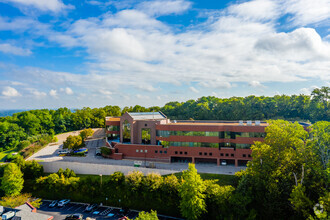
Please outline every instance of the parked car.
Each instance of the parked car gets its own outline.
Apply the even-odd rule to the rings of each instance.
[[[76,214],[71,214],[66,216],[65,220],[82,220],[83,219],[83,215],[79,213],[74,213]]]
[[[221,163],[221,165],[226,166],[227,164],[226,160],[222,160]]]
[[[60,150],[58,154],[61,155],[65,155],[70,154],[70,151],[68,150]]]
[[[92,204],[88,205],[85,209],[85,212],[90,212],[97,208],[99,205],[97,204]]]
[[[95,154],[97,156],[101,156],[102,155],[101,150],[100,148],[97,148]]]
[[[10,211],[5,213],[1,216],[2,220],[6,220],[10,219],[14,217],[16,213],[14,211]]]
[[[58,201],[59,200],[56,200],[52,201],[49,205],[49,207],[55,207],[57,205]]]
[[[58,207],[62,207],[69,203],[70,201],[70,199],[64,199],[60,201],[59,201],[57,205]]]
[[[81,148],[79,149],[74,151],[74,153],[83,153],[87,154],[88,153],[88,149],[86,148]]]

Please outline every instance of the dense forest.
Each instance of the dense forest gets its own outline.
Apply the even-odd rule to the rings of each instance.
[[[297,120],[314,122],[319,121],[330,121],[330,110],[329,106],[330,98],[330,87],[323,87],[314,91],[309,95],[277,95],[273,97],[256,96],[240,97],[234,97],[222,99],[211,96],[207,97],[202,97],[196,100],[189,100],[185,102],[170,102],[161,107],[151,107],[147,108],[137,105],[133,107],[125,107],[122,109],[118,106],[107,106],[100,108],[85,108],[72,111],[67,108],[60,108],[56,110],[41,109],[16,113],[11,116],[4,117],[0,117],[0,150],[5,150],[15,148],[22,141],[29,139],[34,140],[36,136],[47,134],[51,135],[86,128],[105,127],[105,116],[119,116],[126,112],[138,112],[161,111],[171,119],[194,120],[259,120],[274,119]]]

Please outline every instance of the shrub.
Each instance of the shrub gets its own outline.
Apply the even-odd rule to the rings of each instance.
[[[58,138],[55,136],[54,135],[52,142],[58,142]]]
[[[27,147],[31,144],[30,141],[26,140],[19,142],[18,146],[17,147],[18,152],[19,151]]]
[[[102,155],[106,155],[107,156],[112,154],[112,150],[110,148],[106,147],[101,147],[101,153]]]

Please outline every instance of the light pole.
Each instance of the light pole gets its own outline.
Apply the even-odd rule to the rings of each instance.
[[[100,178],[100,184],[102,188],[102,174],[99,174]]]

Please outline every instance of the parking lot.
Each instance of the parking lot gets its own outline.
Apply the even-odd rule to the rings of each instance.
[[[76,203],[72,202],[67,204],[63,207],[59,207],[57,206],[53,207],[49,207],[52,201],[48,200],[43,200],[41,205],[37,212],[40,213],[50,215],[54,217],[53,220],[64,220],[67,215],[72,214],[79,213],[83,214],[83,219],[86,219],[88,217],[99,220],[104,220],[102,219],[111,220],[116,220],[121,217],[126,216],[130,219],[135,219],[138,215],[140,211],[130,210],[125,211],[118,208],[107,206],[98,206],[91,211],[85,212],[86,207],[90,204]],[[160,220],[183,220],[178,218],[161,215],[158,216]]]
[[[55,220],[61,220],[65,219],[66,216],[70,214],[79,213],[83,214],[85,220],[88,217],[94,218],[98,220],[104,219],[111,220],[116,220],[121,217],[126,216],[131,219],[135,219],[138,215],[137,211],[130,210],[126,213],[122,210],[118,208],[115,208],[107,206],[100,206],[96,208],[89,212],[84,212],[88,204],[78,203],[69,203],[67,204],[63,207],[49,207],[49,205],[52,201],[48,201],[43,201],[42,205],[40,207],[37,212],[53,216]]]

